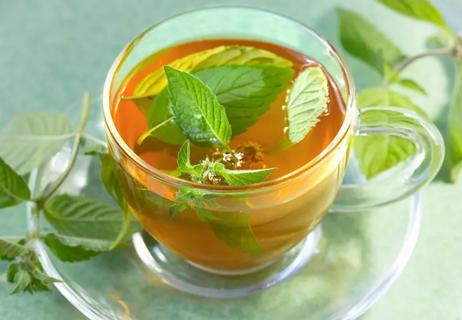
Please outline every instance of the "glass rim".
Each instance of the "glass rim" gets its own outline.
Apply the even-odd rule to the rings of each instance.
[[[186,186],[199,189],[222,192],[250,191],[256,189],[278,186],[295,178],[301,175],[312,171],[326,158],[334,151],[339,144],[343,141],[351,127],[356,114],[355,109],[355,87],[349,70],[346,64],[334,46],[315,31],[301,22],[291,17],[268,10],[247,6],[225,5],[208,7],[184,11],[163,19],[147,28],[132,39],[117,56],[113,62],[107,74],[104,82],[102,99],[104,124],[108,136],[130,160],[150,176],[166,184],[177,186]],[[221,9],[238,9],[259,12],[276,16],[276,17],[285,19],[297,25],[306,32],[311,34],[327,48],[331,54],[339,64],[341,68],[347,91],[346,112],[341,127],[326,148],[325,148],[315,157],[298,168],[278,178],[254,184],[241,186],[206,185],[190,181],[172,176],[156,168],[145,161],[129,147],[120,134],[115,125],[111,109],[111,93],[113,86],[114,76],[120,68],[130,52],[143,37],[147,33],[166,22],[181,16],[197,12],[219,10]]]

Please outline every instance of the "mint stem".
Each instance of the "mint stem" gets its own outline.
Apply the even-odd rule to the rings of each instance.
[[[161,122],[149,130],[143,133],[137,140],[137,145],[141,145],[147,137],[151,136],[154,132],[174,119],[173,115],[172,117],[169,118]]]
[[[80,121],[79,128],[74,138],[73,146],[71,155],[69,163],[62,175],[55,181],[49,187],[40,198],[35,201],[39,206],[41,205],[56,192],[69,175],[75,163],[77,158],[81,140],[83,135],[83,131],[87,122],[90,105],[90,94],[85,92],[82,105],[81,117]]]
[[[454,56],[457,52],[456,48],[444,48],[438,49],[431,50],[412,56],[411,56],[404,60],[393,68],[391,75],[384,83],[389,83],[389,80],[395,78],[405,69],[410,65],[419,60],[425,58],[429,57],[444,56]]]

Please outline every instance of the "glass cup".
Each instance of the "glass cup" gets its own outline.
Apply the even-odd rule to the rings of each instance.
[[[356,106],[354,85],[348,68],[333,46],[311,29],[291,19],[272,13],[251,8],[221,7],[187,12],[161,22],[149,28],[131,41],[115,60],[106,78],[103,95],[104,118],[110,152],[123,173],[120,180],[124,194],[131,209],[144,228],[158,243],[148,244],[139,234],[134,237],[135,246],[143,262],[168,283],[190,292],[204,294],[203,288],[207,282],[208,295],[227,296],[226,289],[238,290],[236,295],[257,291],[285,278],[297,270],[315,250],[315,245],[307,245],[313,241],[313,231],[329,210],[344,211],[363,210],[398,200],[415,192],[433,178],[440,168],[443,159],[444,145],[438,130],[428,121],[415,113],[397,106],[381,106],[359,110]],[[343,97],[346,108],[344,122],[333,140],[319,155],[298,169],[280,178],[249,186],[219,186],[198,184],[171,176],[151,166],[132,151],[120,136],[113,121],[116,94],[141,61],[153,53],[180,43],[196,40],[234,38],[265,41],[295,50],[321,63],[331,75]],[[350,145],[355,136],[385,135],[402,137],[416,146],[415,155],[372,180],[346,185],[341,185],[350,156]],[[178,192],[185,188],[199,196],[200,200],[189,204],[189,208],[174,218],[170,214]],[[214,275],[235,276],[228,279],[218,278]],[[264,275],[260,270],[272,270]]]

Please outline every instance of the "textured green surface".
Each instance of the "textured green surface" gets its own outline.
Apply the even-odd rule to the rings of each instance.
[[[139,1],[93,1],[89,0],[73,1],[52,0],[42,1],[12,1],[0,0],[0,68],[2,76],[0,83],[0,126],[13,114],[27,110],[58,110],[77,107],[72,101],[77,100],[85,89],[91,89],[96,92],[101,88],[106,72],[115,56],[134,35],[153,22],[181,11],[212,4],[245,4],[249,1],[222,1],[202,0],[180,1],[147,0]],[[363,318],[368,319],[460,319],[462,312],[461,301],[462,235],[460,228],[462,224],[462,205],[459,199],[462,193],[462,181],[455,185],[447,185],[437,181],[424,191],[424,217],[421,235],[415,252],[408,266],[392,288]],[[0,318],[12,320],[21,319],[84,319],[56,292],[36,295],[9,296],[6,288],[0,281]],[[370,0],[355,0],[343,5],[363,13],[376,22],[388,34],[393,36],[406,53],[414,53],[424,49],[424,43],[421,39],[432,32],[433,28],[423,23],[413,21],[394,14]],[[339,0],[324,1],[304,0],[260,0],[252,2],[255,7],[267,8],[293,17],[313,27],[337,45],[335,5],[346,2]],[[409,71],[408,76],[424,80],[424,86],[430,93],[429,97],[415,97],[418,102],[443,126],[446,113],[443,109],[451,85],[443,65],[431,59],[414,65]],[[25,228],[24,208],[15,208],[0,211],[0,232],[13,234]],[[364,66],[347,57],[360,89],[377,78]],[[450,22],[458,23],[461,29],[462,5],[459,0],[445,0],[439,4],[448,11]]]

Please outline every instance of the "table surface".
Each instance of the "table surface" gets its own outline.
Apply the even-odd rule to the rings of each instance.
[[[57,110],[69,107],[69,101],[76,100],[88,87],[96,93],[101,88],[106,72],[115,56],[132,37],[155,21],[182,11],[214,4],[247,4],[245,0],[225,1],[199,0],[182,1],[152,0],[135,1],[117,0],[109,2],[85,0],[75,1],[52,0],[37,2],[0,0],[0,68],[2,76],[0,83],[0,126],[13,114],[27,110]],[[424,190],[424,215],[421,233],[416,249],[408,266],[388,293],[361,318],[369,319],[462,319],[462,279],[459,274],[462,269],[462,234],[459,229],[462,225],[462,205],[455,200],[462,195],[462,178],[455,186],[437,180]],[[265,8],[291,16],[316,29],[328,39],[338,45],[335,6],[341,5],[359,11],[372,19],[408,53],[417,53],[425,48],[424,38],[436,31],[431,26],[399,16],[370,0],[354,0],[345,4],[340,0],[319,1],[309,0],[258,0],[252,2],[255,7]],[[81,315],[55,291],[43,294],[10,296],[6,285],[0,281],[0,318],[12,320],[21,319],[84,319]],[[416,101],[425,108],[435,121],[445,127],[446,110],[452,77],[445,64],[435,59],[428,59],[413,66],[409,71],[410,76],[421,80],[430,93],[428,97],[415,97]],[[0,234],[6,232],[2,225],[15,226],[7,231],[18,232],[25,229],[24,208],[19,207],[0,211]],[[462,2],[458,0],[441,0],[437,3],[444,11],[450,23],[462,30]],[[341,51],[346,57],[353,71],[358,87],[363,88],[376,80],[376,76],[363,65]]]

